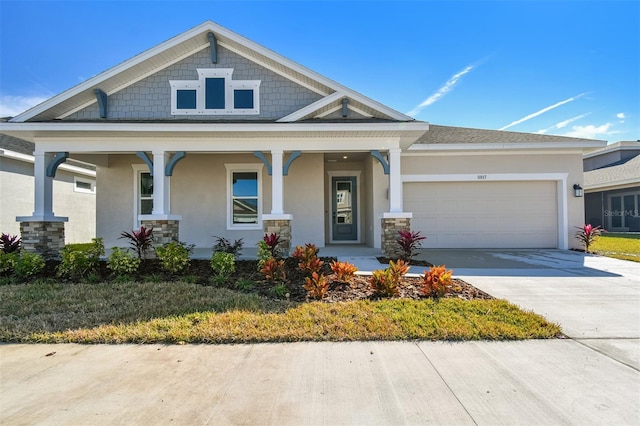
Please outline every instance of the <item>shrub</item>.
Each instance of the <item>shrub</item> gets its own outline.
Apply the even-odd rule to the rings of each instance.
[[[432,266],[429,270],[425,272],[422,278],[422,291],[427,296],[439,298],[444,296],[451,288],[453,284],[451,276],[452,278],[453,270],[446,270],[446,266],[443,265],[439,266]]]
[[[402,260],[398,260],[397,262],[391,261],[389,263],[389,267],[383,270],[377,270],[373,271],[370,281],[371,286],[377,296],[390,297],[395,296],[399,294],[399,285],[403,275],[407,273],[409,268],[408,264]]]
[[[0,250],[0,275],[6,275],[10,274],[13,270],[16,257],[19,255],[15,252],[9,253]]]
[[[100,256],[104,255],[104,246],[101,238],[94,238],[90,245],[77,248],[73,245],[65,246],[61,253],[61,262],[57,268],[57,275],[75,279],[80,279],[84,278],[90,273],[94,272],[99,263]]]
[[[265,233],[263,240],[271,254],[271,257],[276,258],[281,258],[281,251],[279,247],[281,240],[279,235],[275,233],[267,234]]]
[[[233,244],[227,238],[214,236],[217,239],[213,249],[214,252],[219,252],[230,253],[234,255],[234,257],[238,257],[242,249],[244,243],[242,238],[235,240]]]
[[[171,273],[177,273],[185,269],[190,263],[189,255],[191,250],[184,243],[173,241],[172,242],[166,243],[161,246],[156,248],[156,254],[160,261],[164,270]]]
[[[336,276],[336,280],[342,282],[349,283],[354,276],[358,268],[354,265],[348,262],[332,261],[330,265],[331,269]]]
[[[306,277],[304,287],[309,293],[311,297],[320,300],[324,297],[329,287],[329,285],[325,278],[324,274],[320,274],[313,272],[311,277]]]
[[[282,298],[289,297],[288,289],[287,288],[283,283],[280,283],[275,285],[268,291],[272,294],[271,295],[278,298]]]
[[[214,276],[224,278],[225,282],[235,271],[235,258],[232,253],[222,252],[213,252],[210,263],[213,271]]]
[[[266,261],[274,258],[274,257],[268,245],[263,239],[258,242],[258,248],[257,259],[258,261],[257,266],[259,272],[262,269]]]
[[[236,288],[241,291],[251,291],[255,289],[255,282],[249,279],[241,279],[236,282]]]
[[[389,266],[388,268],[393,276],[399,281],[408,271],[409,267],[408,263],[402,260],[395,261],[397,262],[391,261],[389,262]]]
[[[307,244],[303,247],[297,245],[295,252],[291,255],[300,262],[298,265],[301,270],[306,273],[311,274],[315,272],[319,272],[324,262],[320,261],[317,257],[319,250],[314,244]]]
[[[107,267],[115,273],[121,275],[133,274],[138,270],[141,260],[129,251],[118,247],[114,247],[107,261]]]
[[[587,253],[589,252],[589,248],[594,241],[600,236],[602,231],[601,226],[594,227],[590,224],[586,224],[582,227],[575,227],[580,230],[576,233],[575,237],[583,243],[584,247],[584,252]]]
[[[419,231],[403,230],[399,230],[396,242],[399,247],[395,254],[400,259],[409,262],[412,258],[418,254],[421,247],[421,241],[426,239],[426,237],[421,236]]]
[[[285,264],[284,260],[270,258],[265,261],[260,271],[267,280],[273,283],[278,282],[284,282],[286,279]]]
[[[131,246],[137,254],[138,258],[142,259],[146,258],[147,251],[151,248],[153,240],[153,228],[148,229],[143,226],[142,225],[138,231],[134,230],[130,232],[122,232],[120,238],[123,239],[123,238],[128,240]]]
[[[44,258],[40,255],[35,253],[30,253],[25,251],[14,257],[14,265],[13,274],[18,280],[23,281],[39,273],[44,268],[45,264]]]
[[[7,254],[14,253],[19,251],[21,247],[21,239],[17,235],[13,236],[3,233],[0,236],[0,251]]]

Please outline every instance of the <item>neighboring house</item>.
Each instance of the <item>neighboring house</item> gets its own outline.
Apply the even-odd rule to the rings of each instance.
[[[34,211],[34,143],[9,136],[0,134],[0,232],[16,235],[20,233],[20,226],[15,217]],[[70,162],[61,166],[53,181],[53,210],[58,214],[69,217],[69,223],[65,230],[65,238],[67,243],[77,243],[88,242],[96,236],[95,230],[96,214],[96,176],[95,167],[75,162]]]
[[[243,240],[253,246],[267,232],[277,232],[292,245],[362,244],[387,250],[400,229],[411,227],[427,236],[426,247],[575,247],[573,226],[583,224],[583,199],[574,197],[573,184],[582,184],[582,152],[604,146],[606,142],[562,137],[429,125],[374,101],[214,23],[208,21],[102,73],[0,125],[0,132],[36,142],[36,208],[33,216],[18,218],[27,224],[64,223],[53,214],[46,198],[48,177],[67,156],[96,164],[100,189],[97,194],[97,235],[104,238],[106,247],[124,244],[119,233],[142,224],[154,227],[162,242],[174,238],[201,247],[212,247],[214,235]]]
[[[604,148],[585,155],[584,164],[585,222],[594,225],[600,225],[609,232],[640,232],[640,141],[622,141],[609,145]]]

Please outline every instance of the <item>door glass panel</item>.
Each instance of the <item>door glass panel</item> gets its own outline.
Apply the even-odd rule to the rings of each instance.
[[[611,221],[611,227],[616,228],[622,227],[622,198],[618,196],[614,197],[611,197],[611,212],[610,212],[612,216]]]
[[[336,181],[336,224],[352,224],[353,219],[352,216],[352,210],[351,197],[352,193],[351,182],[347,181]]]
[[[631,218],[634,214],[635,206],[635,197],[632,195],[625,195],[623,199],[623,226],[628,227],[631,222]]]

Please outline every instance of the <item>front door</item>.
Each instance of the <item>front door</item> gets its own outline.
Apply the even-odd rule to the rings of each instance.
[[[331,183],[332,185],[332,237],[333,241],[352,241],[354,242],[358,240],[358,232],[357,189],[357,177],[353,176],[347,176],[345,177],[332,177]]]

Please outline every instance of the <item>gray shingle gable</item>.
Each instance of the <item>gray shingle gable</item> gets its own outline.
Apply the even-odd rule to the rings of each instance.
[[[640,184],[640,154],[622,164],[589,171],[584,173],[584,182],[585,188],[606,185],[613,185],[624,182],[629,183],[635,180],[639,186]]]
[[[524,143],[547,142],[594,142],[590,139],[585,139],[551,135],[481,129],[449,126],[435,125],[430,124],[429,129],[415,144],[460,144],[467,143],[471,144],[476,143]]]

